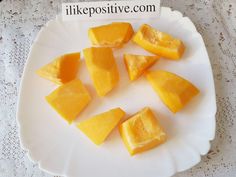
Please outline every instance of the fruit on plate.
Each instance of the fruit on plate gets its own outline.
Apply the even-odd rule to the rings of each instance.
[[[47,102],[66,120],[70,123],[74,120],[83,109],[87,106],[91,99],[91,97],[89,93],[85,87],[80,80],[76,79],[76,80],[71,81],[59,87],[46,97]]]
[[[156,71],[149,71],[146,76],[148,81],[149,81],[153,88],[167,107],[174,113],[175,113],[181,110],[193,97],[199,93],[199,89],[197,88],[191,83],[185,79],[175,74],[165,71],[160,70]]]
[[[146,50],[159,56],[169,59],[177,60],[180,59],[183,54],[185,50],[185,46],[181,40],[177,39],[170,35],[166,33],[162,32],[159,31],[146,24],[143,24],[139,29],[135,35],[134,34],[133,41],[136,43]]]
[[[124,60],[129,76],[129,77],[131,81],[135,80],[139,77],[150,67],[160,58],[157,56],[146,56],[140,55],[124,54]]]
[[[98,145],[102,144],[111,132],[118,124],[123,117],[124,117],[125,113],[122,109],[118,108],[116,108],[108,111],[94,116],[78,124],[78,127],[91,141],[97,145]]]
[[[122,137],[123,141],[129,152],[131,156],[132,155],[143,152],[153,148],[165,142],[167,138],[166,134],[161,127],[154,115],[149,107],[145,107],[145,108],[138,112],[133,116],[121,124],[119,128],[121,137]]]
[[[116,22],[109,24],[96,27],[90,28],[88,33],[90,41],[91,41],[93,45],[103,46],[110,47],[119,47],[128,42],[131,38],[134,32],[132,27],[130,23],[122,22]]]
[[[113,54],[112,49],[107,47],[101,47],[99,48],[93,47],[82,50],[83,51],[87,67],[96,90],[98,95],[100,96],[104,96],[114,88],[117,84],[119,80],[119,75],[116,63]]]
[[[52,81],[58,84],[64,84],[76,78],[80,60],[80,54],[79,52],[77,53],[73,53],[65,54],[56,58],[50,63],[44,66],[35,72],[42,77]]]

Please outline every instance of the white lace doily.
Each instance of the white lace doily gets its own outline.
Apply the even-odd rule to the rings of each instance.
[[[226,0],[223,2],[220,0],[206,0],[202,1],[188,0],[189,1],[181,0],[177,1],[173,0],[164,0],[162,6],[168,6],[180,11],[190,17],[203,37],[211,60],[214,74],[217,97],[218,112],[217,115],[217,126],[216,137],[209,152],[196,167],[176,175],[180,177],[194,176],[210,176],[219,177],[223,176],[232,177],[236,175],[236,141],[234,136],[236,128],[235,122],[236,118],[236,49],[236,2],[233,0]],[[18,133],[18,129],[15,116],[19,84],[25,61],[29,51],[29,48],[35,36],[39,30],[49,19],[54,18],[56,14],[60,12],[61,2],[56,0],[52,1],[28,0],[4,0],[0,2],[0,177],[42,177],[51,176],[39,170],[38,166],[29,161],[27,156],[20,146]]]

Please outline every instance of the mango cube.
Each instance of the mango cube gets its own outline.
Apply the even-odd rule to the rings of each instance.
[[[124,56],[124,60],[126,67],[128,71],[129,77],[131,81],[135,80],[139,77],[150,67],[160,58],[157,56],[147,56],[139,55],[125,54]]]
[[[69,122],[67,123],[72,123],[72,122],[78,115],[87,105],[90,102],[91,98],[89,93],[80,80],[74,80],[72,81],[67,83],[61,86],[54,91],[46,97],[47,102],[66,120]]]
[[[80,60],[80,53],[69,53],[71,54],[66,54],[58,57],[56,58],[50,63],[37,70],[36,73],[40,76],[56,83],[57,84],[64,84],[76,78]]]
[[[103,113],[99,114],[88,119],[78,124],[78,127],[91,141],[97,145],[99,145],[103,143],[107,137],[111,132],[117,125],[125,114],[125,113],[122,109],[118,108],[115,108]]]
[[[146,107],[127,120],[120,125],[120,134],[126,147],[131,155],[132,155],[146,151],[155,147],[165,142],[167,138],[166,134],[161,127],[158,122],[151,110],[150,108]]]
[[[133,40],[136,43],[146,50],[159,56],[169,59],[177,60],[180,59],[183,54],[185,50],[185,46],[181,40],[177,39],[170,35],[166,33],[162,32],[159,31],[146,24],[145,24],[140,27],[140,28],[136,34],[134,35]]]
[[[97,48],[91,47],[93,48],[88,48],[83,50],[84,55],[87,67],[94,85],[98,95],[100,96],[104,96],[114,88],[117,84],[119,80],[119,75],[116,63],[113,54],[112,49],[110,48],[105,47]]]
[[[105,47],[119,47],[128,42],[131,38],[134,32],[132,27],[130,23],[122,22],[116,22],[106,25],[104,25],[96,27],[90,28],[88,33],[90,41],[91,41],[93,45],[96,45]]]
[[[199,90],[191,83],[185,79],[175,74],[165,71],[158,70],[160,71],[152,71],[148,72],[146,76],[148,81],[149,81],[153,88],[167,107],[174,113],[175,113],[181,110],[193,97],[199,93]]]

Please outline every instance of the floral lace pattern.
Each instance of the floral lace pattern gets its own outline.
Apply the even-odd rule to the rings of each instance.
[[[209,0],[199,1],[191,0],[187,1],[181,0],[177,2],[173,0],[167,0],[161,5],[171,7],[182,12],[192,20],[203,37],[211,60],[215,82],[217,97],[218,112],[216,117],[217,121],[216,137],[208,154],[202,158],[202,161],[196,166],[188,171],[177,174],[176,176],[216,176],[214,177],[227,176],[232,177],[236,174],[235,139],[232,135],[236,128],[235,122],[236,116],[236,95],[235,91],[236,83],[236,45],[236,31],[235,27],[236,21],[235,14],[236,8],[236,4],[234,0],[226,0],[223,2],[219,0]],[[25,63],[31,44],[40,28],[50,19],[54,18],[56,14],[60,12],[61,1],[34,1],[18,0],[14,1],[8,0],[0,1],[0,174],[4,177],[26,177],[30,176],[37,177],[45,177],[52,176],[40,170],[37,165],[28,160],[26,152],[21,149],[19,140],[18,129],[16,118],[17,95],[18,95],[20,81]]]

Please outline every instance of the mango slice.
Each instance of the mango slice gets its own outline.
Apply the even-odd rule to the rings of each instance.
[[[116,22],[106,25],[104,25],[96,27],[90,28],[88,33],[90,41],[91,41],[93,45],[103,46],[110,47],[119,47],[128,42],[131,38],[134,32],[132,27],[130,23],[122,22]]]
[[[90,102],[91,98],[89,93],[80,80],[74,80],[72,81],[67,83],[59,87],[54,91],[46,97],[47,102],[66,120],[69,122],[67,123],[72,123],[72,122],[78,115],[87,105]]]
[[[125,54],[124,56],[124,60],[126,67],[128,71],[129,77],[131,81],[135,80],[139,77],[150,67],[160,58],[157,56],[147,56],[139,55]]]
[[[153,88],[167,107],[174,113],[175,113],[181,110],[193,97],[199,93],[199,90],[193,84],[181,77],[175,74],[165,71],[160,71],[162,70],[158,71],[152,71],[148,72],[146,76],[148,81],[149,81]]]
[[[79,66],[80,57],[80,53],[69,53],[71,54],[66,54],[58,57],[56,58],[50,63],[37,70],[36,73],[40,76],[56,83],[57,84],[64,84],[70,81],[75,79],[76,77]]]
[[[115,108],[103,113],[97,115],[92,117],[89,119],[82,122],[78,124],[78,128],[94,143],[97,145],[99,145],[103,143],[107,137],[120,121],[125,114],[125,113],[122,109],[118,108]]]
[[[159,56],[170,59],[176,60],[180,59],[183,54],[185,50],[185,46],[181,40],[177,39],[170,35],[166,33],[156,30],[150,26],[146,24],[145,24],[140,27],[140,28],[136,34],[134,35],[133,40],[136,43],[146,50]]]
[[[83,50],[84,55],[87,67],[94,85],[98,95],[100,96],[104,96],[114,88],[117,84],[119,80],[119,75],[116,63],[114,58],[113,53],[111,48],[103,47],[99,48],[91,47],[93,48],[88,48]]]
[[[124,143],[130,154],[131,155],[132,155],[146,151],[155,147],[165,142],[167,138],[166,134],[161,127],[158,122],[151,110],[150,108],[146,107],[140,111],[130,118],[121,124],[119,128],[121,137],[122,137]]]

